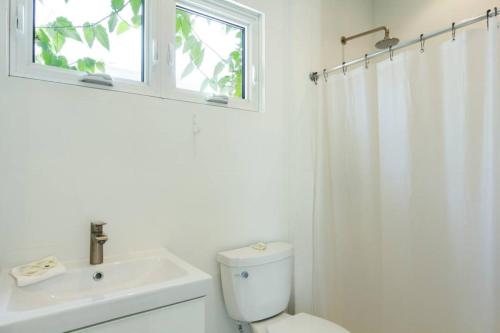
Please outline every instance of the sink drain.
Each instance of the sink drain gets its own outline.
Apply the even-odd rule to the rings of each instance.
[[[102,280],[104,276],[103,273],[98,271],[99,272],[95,272],[93,275],[93,279],[94,281],[98,281]]]

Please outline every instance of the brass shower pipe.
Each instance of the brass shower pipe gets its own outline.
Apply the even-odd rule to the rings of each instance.
[[[385,26],[381,26],[364,32],[353,35],[348,37],[344,36],[341,37],[341,41],[342,45],[346,45],[348,41],[359,38],[365,36],[375,33],[379,31],[384,31],[385,33],[385,38],[389,38],[390,34],[390,33],[389,29]]]

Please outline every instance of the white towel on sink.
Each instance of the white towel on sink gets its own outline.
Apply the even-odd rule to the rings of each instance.
[[[62,274],[67,271],[65,267],[56,257],[52,256],[28,264],[12,268],[10,273],[15,279],[18,287],[26,286],[29,285],[46,280],[56,276]]]

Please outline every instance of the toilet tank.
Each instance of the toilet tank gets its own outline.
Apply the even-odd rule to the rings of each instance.
[[[290,297],[292,284],[292,247],[289,243],[275,242],[266,244],[260,244],[229,251],[221,252],[217,255],[217,259],[220,264],[223,293],[227,311],[234,320],[245,322],[253,322],[269,318],[282,312],[287,308]]]

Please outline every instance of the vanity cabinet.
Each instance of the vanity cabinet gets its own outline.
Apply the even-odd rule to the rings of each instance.
[[[71,333],[205,333],[205,298],[198,299],[189,301],[129,316],[73,331]]]

